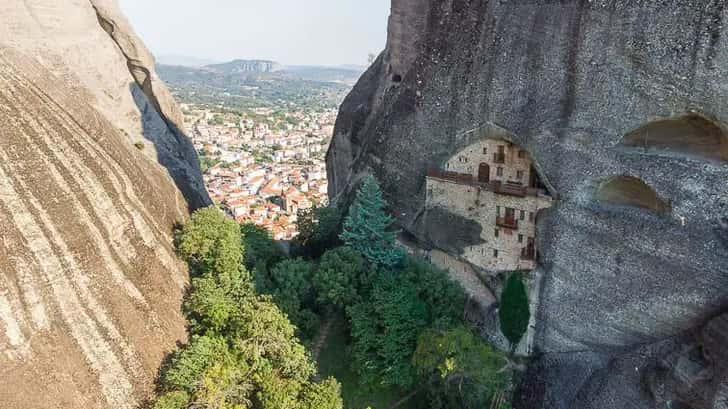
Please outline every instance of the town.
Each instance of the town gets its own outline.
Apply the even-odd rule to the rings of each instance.
[[[204,179],[210,196],[217,205],[240,223],[253,223],[267,229],[275,240],[291,240],[298,235],[297,219],[299,212],[328,204],[326,170],[324,158],[330,142],[337,110],[328,108],[280,110],[264,107],[235,111],[207,105],[182,104],[186,130],[200,156]]]

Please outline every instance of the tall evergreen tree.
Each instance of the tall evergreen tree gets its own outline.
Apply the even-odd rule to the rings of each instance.
[[[361,186],[345,220],[343,232],[340,237],[347,245],[358,251],[375,267],[386,268],[393,268],[401,262],[403,255],[401,251],[395,247],[395,240],[397,232],[389,230],[395,219],[386,212],[388,204],[384,198],[380,187],[375,178],[371,175],[366,178]]]

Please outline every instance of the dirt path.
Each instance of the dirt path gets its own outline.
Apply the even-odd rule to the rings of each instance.
[[[318,363],[319,357],[322,349],[326,342],[330,332],[334,319],[335,319],[333,315],[329,313],[327,313],[324,318],[319,331],[312,345],[311,352],[313,360]],[[320,376],[317,374],[317,379]]]

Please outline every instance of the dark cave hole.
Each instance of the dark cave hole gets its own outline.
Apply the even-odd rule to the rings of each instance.
[[[683,156],[722,161],[728,160],[728,131],[716,121],[698,113],[692,112],[675,117],[657,120],[646,124],[639,128],[626,134],[622,140],[620,145],[627,147],[642,149],[646,153],[668,153]]]
[[[660,215],[665,215],[671,211],[671,207],[669,203],[661,198],[652,188],[639,178],[631,176],[618,176],[609,179],[601,184],[596,194],[597,200],[608,203],[619,205],[642,208],[650,210]]]

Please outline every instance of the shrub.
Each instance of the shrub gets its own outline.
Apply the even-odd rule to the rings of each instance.
[[[188,407],[189,395],[183,391],[175,391],[164,394],[160,397],[153,406],[152,409],[185,409]]]
[[[137,142],[133,145],[139,150],[144,150],[145,148],[145,144],[142,142]]]
[[[334,207],[313,207],[315,208],[304,210],[300,210],[298,214],[298,227],[300,233],[296,241],[302,246],[304,255],[311,258],[316,258],[321,257],[324,252],[341,244],[339,237],[339,233],[341,229],[342,216],[339,210]]]
[[[318,268],[314,274],[313,283],[318,295],[319,302],[333,305],[344,310],[348,306],[358,303],[371,285],[372,278],[368,275],[368,267],[362,256],[354,249],[347,247],[341,247],[326,252],[320,260]]]
[[[501,296],[501,302],[499,310],[499,319],[502,332],[511,344],[511,348],[514,350],[527,330],[530,317],[528,294],[520,273],[513,273],[508,278],[504,289]]]

